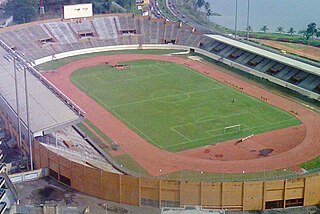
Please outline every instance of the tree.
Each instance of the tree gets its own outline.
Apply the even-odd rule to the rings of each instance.
[[[37,18],[39,10],[38,1],[36,0],[10,0],[5,4],[4,9],[6,15],[13,16],[13,21],[17,23],[23,23],[33,21]]]
[[[197,0],[197,2],[196,3],[199,10],[205,5],[205,0]]]
[[[206,16],[209,17],[213,15],[213,13],[211,9],[209,8],[207,11]]]
[[[252,32],[253,30],[251,26],[247,26],[249,27],[246,27],[246,31]]]
[[[296,31],[295,31],[293,27],[290,27],[287,32],[288,33],[292,36]]]
[[[284,33],[284,28],[282,26],[278,26],[280,27],[277,27],[276,32],[279,32],[280,34]]]
[[[213,15],[213,13],[211,9],[211,6],[209,2],[205,2],[205,5],[204,5],[206,12],[206,16],[207,18]]]
[[[270,29],[265,25],[259,30],[265,33]]]
[[[317,23],[310,23],[310,25],[309,23],[306,31],[305,34],[307,40],[314,37],[317,33],[318,31],[316,24]]]
[[[100,2],[99,0],[95,0],[91,3],[93,3],[93,6],[94,14],[101,14],[106,13],[110,11],[111,3],[110,1],[106,1]]]
[[[300,29],[297,34],[300,35],[305,35],[306,31],[307,30],[304,30]]]
[[[207,12],[211,7],[209,2],[205,2],[204,6]]]
[[[319,38],[320,38],[320,28],[318,28],[318,30],[316,34],[316,37]]]

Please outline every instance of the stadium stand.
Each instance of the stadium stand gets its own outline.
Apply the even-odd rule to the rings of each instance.
[[[257,72],[277,79],[277,81],[284,81],[296,86],[319,94],[319,81],[320,69],[316,67],[286,57],[279,54],[275,54],[259,48],[225,37],[218,35],[205,35],[195,32],[192,28],[181,23],[167,21],[163,19],[153,19],[149,17],[136,17],[131,14],[123,14],[115,15],[111,15],[101,16],[86,20],[50,21],[50,20],[45,23],[34,23],[24,27],[9,29],[4,31],[0,31],[0,35],[4,42],[12,49],[23,54],[26,59],[33,62],[37,59],[65,52],[89,48],[120,45],[166,44],[174,44],[192,47],[207,51],[216,56],[233,62],[233,64],[240,65]]]
[[[180,23],[168,22],[162,19],[152,19],[148,17],[135,17],[131,14],[125,14],[117,15],[113,14],[82,20],[49,20],[45,22],[33,23],[17,28],[0,29],[0,56],[0,63],[2,67],[1,77],[4,83],[0,85],[0,106],[2,111],[7,112],[9,120],[18,123],[14,112],[16,108],[14,97],[13,82],[13,66],[11,54],[21,61],[25,61],[19,55],[28,60],[23,65],[28,67],[27,77],[30,85],[30,108],[33,113],[33,118],[30,124],[30,133],[40,141],[34,144],[34,149],[42,154],[35,158],[37,165],[43,167],[48,167],[49,163],[54,163],[55,155],[47,155],[52,153],[61,155],[58,164],[68,163],[67,172],[72,171],[76,174],[72,179],[88,186],[96,187],[94,191],[90,188],[81,190],[80,185],[74,188],[99,197],[108,192],[119,192],[119,197],[109,199],[117,202],[135,205],[158,206],[180,206],[185,183],[176,181],[146,180],[112,174],[108,172],[103,173],[91,167],[90,163],[86,161],[87,167],[76,163],[72,163],[62,156],[63,151],[72,156],[76,155],[65,151],[69,144],[63,141],[59,142],[65,146],[59,150],[53,146],[57,141],[52,135],[47,146],[42,145],[47,138],[40,137],[49,135],[57,130],[64,130],[68,136],[72,136],[66,128],[83,120],[83,111],[65,95],[39,74],[31,65],[36,64],[36,60],[47,57],[53,60],[55,55],[71,51],[81,51],[85,49],[121,45],[126,45],[125,49],[135,44],[135,48],[145,45],[152,48],[167,43],[176,44],[217,60],[218,61],[258,76],[271,79],[275,82],[286,87],[292,85],[298,88],[307,90],[313,95],[317,93],[316,99],[319,99],[320,91],[320,73],[319,68],[286,57],[279,54],[275,54],[226,37],[215,35],[204,35]],[[193,190],[199,190],[200,196],[204,184],[208,190],[206,198],[212,198],[212,190],[217,190],[221,196],[221,207],[224,207],[224,198],[234,193],[234,185],[203,183],[195,184],[190,182],[191,188],[189,194],[194,195]],[[156,192],[157,196],[151,199],[137,193],[129,199],[136,200],[132,202],[125,197],[131,192],[122,191],[121,188],[137,188],[143,192]],[[93,182],[102,175],[112,184],[120,189],[110,189],[100,194],[101,188]],[[238,193],[244,198],[246,188],[251,188],[251,184],[236,184]],[[297,180],[298,186],[312,186],[312,182],[318,184],[319,180]],[[245,210],[245,205],[244,201],[229,206],[232,208]],[[299,205],[303,204],[300,197],[297,202],[281,200],[281,203]],[[256,209],[264,209],[272,206],[263,200],[263,206]],[[84,176],[84,172],[91,177],[86,178],[84,182],[79,180]],[[161,195],[168,195],[170,200],[161,200]],[[60,169],[56,169],[57,172],[53,172],[61,182],[61,175],[57,175]],[[19,82],[21,92],[25,89],[22,82]],[[259,184],[265,192],[265,182]],[[195,204],[203,204],[200,197]],[[287,187],[287,179],[284,183],[284,193]],[[26,118],[22,117],[25,130]],[[22,104],[26,100],[22,96]],[[83,151],[89,151],[85,146]],[[207,204],[214,204],[210,200]],[[26,130],[22,131],[26,136]],[[70,185],[70,179],[66,183]],[[228,192],[225,196],[223,191]],[[281,194],[284,195],[281,187]],[[315,204],[319,202],[311,202]]]

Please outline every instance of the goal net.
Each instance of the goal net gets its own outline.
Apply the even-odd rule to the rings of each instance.
[[[238,125],[235,125],[224,127],[224,134],[228,133],[239,132],[241,129],[241,124],[236,124]]]

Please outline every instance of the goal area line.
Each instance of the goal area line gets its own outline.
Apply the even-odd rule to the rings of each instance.
[[[228,130],[232,129],[236,129],[238,133],[241,129],[241,124],[235,124],[237,125],[228,126],[224,127],[224,135]]]

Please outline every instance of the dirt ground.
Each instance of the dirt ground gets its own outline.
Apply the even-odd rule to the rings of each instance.
[[[236,77],[218,70],[208,65],[202,63],[179,57],[140,54],[125,54],[121,55],[99,56],[91,58],[79,60],[63,66],[54,71],[43,73],[48,79],[82,108],[86,111],[85,117],[104,133],[119,144],[123,150],[153,176],[158,176],[181,170],[199,171],[221,173],[244,173],[257,172],[294,167],[302,163],[317,157],[320,153],[320,115],[295,102],[289,100],[264,89],[239,79]],[[104,108],[74,85],[70,80],[70,75],[77,69],[108,63],[113,64],[120,63],[124,61],[142,60],[143,59],[169,61],[184,65],[219,81],[222,83],[231,85],[238,90],[262,100],[287,112],[294,112],[294,115],[302,122],[302,126],[293,127],[291,129],[283,129],[277,132],[270,132],[263,134],[263,137],[256,135],[242,145],[233,143],[233,146],[222,143],[220,150],[228,154],[233,154],[224,160],[199,158],[198,155],[194,156],[168,152],[150,144],[120,121]],[[292,140],[285,140],[292,133],[299,142]],[[263,149],[270,152],[266,155],[259,155]],[[249,159],[248,153],[252,153]]]
[[[284,50],[289,53],[291,53],[302,56],[303,57],[318,61],[320,61],[320,48],[315,47],[301,44],[290,43],[284,42],[275,41],[267,40],[260,40],[258,41],[266,45],[277,48],[278,49]]]
[[[88,214],[106,214],[104,213],[113,214],[160,214],[160,209],[133,206],[111,202],[93,197],[74,190],[58,182],[54,179],[50,177],[46,177],[41,179],[15,184],[20,199],[20,203],[17,207],[17,213],[32,214],[43,213],[41,208],[45,205],[51,207],[57,206],[60,213],[76,214],[83,213],[86,209]]]

